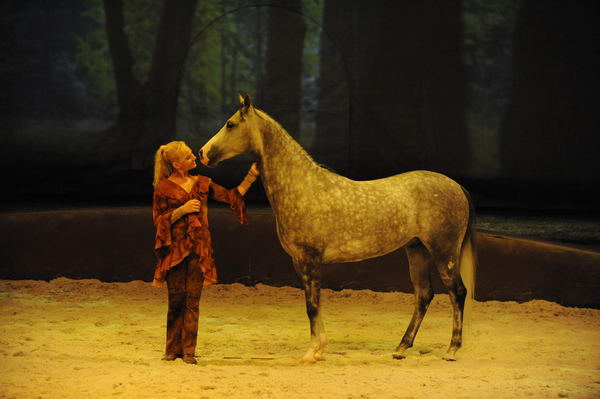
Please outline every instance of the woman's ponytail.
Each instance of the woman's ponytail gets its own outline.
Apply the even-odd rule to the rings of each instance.
[[[162,144],[156,152],[155,156],[154,173],[153,186],[156,187],[159,182],[164,179],[168,177],[171,173],[171,168],[170,164],[166,161],[164,156],[164,152],[167,146]]]

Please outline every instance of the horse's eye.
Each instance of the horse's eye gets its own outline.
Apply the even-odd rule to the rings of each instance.
[[[228,121],[226,125],[226,127],[229,129],[233,129],[231,128],[235,127],[235,124],[230,121]]]

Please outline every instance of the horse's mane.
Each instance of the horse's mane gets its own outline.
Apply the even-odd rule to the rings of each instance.
[[[306,158],[309,164],[317,171],[323,172],[334,175],[341,176],[339,173],[327,165],[316,162],[308,152],[291,136],[281,124],[264,111],[253,106],[256,116],[266,122],[264,130],[268,133],[272,135],[280,138],[286,142],[288,149],[293,151]]]
[[[316,162],[306,150],[289,134],[283,126],[263,110],[254,107],[257,116],[261,119],[265,121],[265,131],[284,140],[289,144],[288,147],[298,153],[306,157],[310,162],[312,164],[318,167],[321,167],[330,171],[333,172],[331,169]]]

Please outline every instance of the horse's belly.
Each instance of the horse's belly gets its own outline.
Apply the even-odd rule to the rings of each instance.
[[[323,263],[335,263],[354,262],[377,257],[382,256],[402,247],[407,243],[406,239],[403,240],[393,237],[384,238],[380,237],[376,240],[370,239],[350,239],[336,244],[327,246],[323,254]]]

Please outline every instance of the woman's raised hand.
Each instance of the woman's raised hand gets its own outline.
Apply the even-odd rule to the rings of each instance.
[[[248,175],[250,175],[254,177],[255,178],[259,176],[260,174],[256,162],[253,162],[248,172]]]
[[[242,196],[245,195],[248,190],[252,184],[257,178],[260,174],[260,173],[257,167],[256,163],[253,163],[247,173],[244,179],[237,188],[238,191]]]

